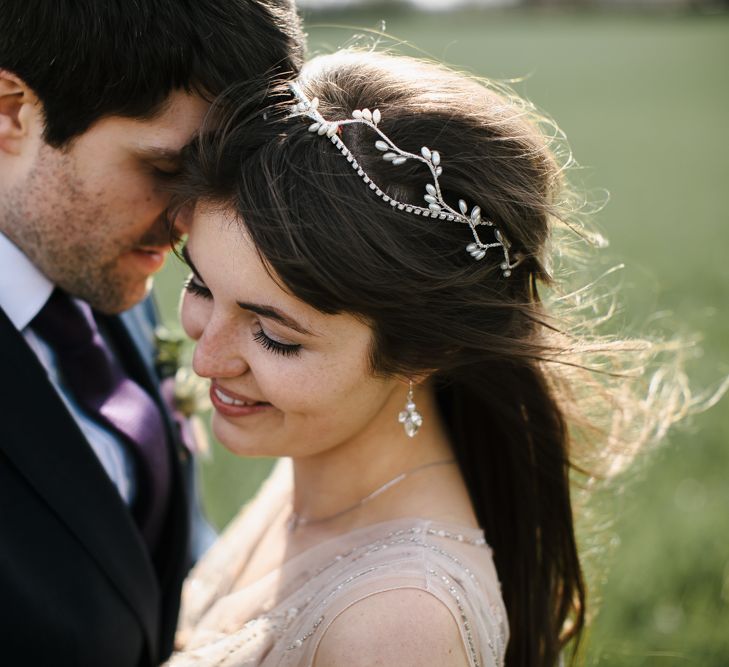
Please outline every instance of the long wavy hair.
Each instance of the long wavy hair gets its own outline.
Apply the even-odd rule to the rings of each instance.
[[[221,98],[208,130],[189,150],[177,191],[180,207],[204,199],[232,210],[250,235],[271,275],[294,295],[324,313],[351,313],[372,327],[371,368],[374,374],[405,377],[431,373],[450,439],[475,511],[493,551],[511,629],[506,661],[509,667],[552,667],[568,642],[580,636],[586,620],[586,591],[575,535],[570,477],[594,463],[603,472],[615,472],[644,443],[658,435],[681,414],[687,397],[664,373],[641,395],[640,374],[657,348],[649,342],[607,339],[591,330],[597,315],[586,316],[553,277],[552,258],[565,252],[561,229],[586,238],[585,227],[577,224],[564,176],[565,162],[554,149],[555,128],[524,101],[501,88],[418,60],[381,54],[345,51],[315,59],[306,65],[298,82],[309,98],[319,97],[319,110],[327,120],[346,119],[356,109],[380,109],[380,127],[400,148],[418,153],[423,145],[440,151],[444,170],[440,180],[445,200],[454,205],[460,198],[477,205],[504,233],[524,260],[509,278],[502,276],[498,248],[477,262],[464,250],[471,237],[464,225],[422,218],[394,209],[378,199],[329,141],[311,132],[305,119],[289,116],[293,98],[284,83],[240,87]],[[371,178],[392,198],[421,205],[429,174],[424,166],[413,161],[397,166],[383,160],[373,132],[360,124],[341,128],[342,139]],[[542,287],[550,288],[548,304],[539,297]]]

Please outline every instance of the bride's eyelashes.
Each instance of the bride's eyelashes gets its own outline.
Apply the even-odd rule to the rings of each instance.
[[[197,281],[194,275],[190,275],[183,284],[183,288],[191,295],[207,299],[213,298],[210,291],[207,287]]]
[[[265,349],[273,353],[285,356],[298,356],[301,349],[301,344],[285,344],[272,338],[266,334],[262,328],[253,335],[254,340],[260,344]]]
[[[253,339],[267,351],[287,357],[299,355],[301,348],[301,344],[286,344],[271,337],[261,328],[253,334]],[[212,299],[212,295],[209,289],[198,281],[194,275],[190,275],[184,282],[184,289],[191,295],[205,299]]]

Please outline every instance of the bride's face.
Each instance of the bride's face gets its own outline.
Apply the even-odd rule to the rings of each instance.
[[[372,329],[350,315],[324,315],[281,289],[268,274],[240,223],[212,208],[197,207],[184,253],[193,272],[182,302],[182,323],[187,334],[197,342],[193,360],[194,371],[212,380],[211,395],[214,408],[213,429],[217,439],[236,454],[261,456],[311,456],[351,440],[383,423],[396,425],[401,382],[373,377],[367,362]]]

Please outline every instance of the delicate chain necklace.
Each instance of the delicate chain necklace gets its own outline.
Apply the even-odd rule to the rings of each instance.
[[[308,518],[304,517],[292,510],[291,514],[287,522],[288,532],[293,532],[300,527],[312,524],[321,523],[331,521],[360,507],[370,501],[415,473],[428,468],[445,465],[454,464],[455,460],[450,459],[426,463],[404,472],[398,475],[352,505],[331,515],[319,518]]]

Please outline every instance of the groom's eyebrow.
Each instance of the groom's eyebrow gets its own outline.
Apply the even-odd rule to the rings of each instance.
[[[177,164],[181,163],[182,155],[182,150],[180,149],[161,146],[144,146],[136,149],[137,156],[143,160],[149,162],[163,162]]]
[[[271,306],[239,301],[237,304],[240,308],[257,314],[263,317],[274,320],[295,331],[303,335],[312,336],[318,335],[307,329],[301,325],[295,320],[276,308]],[[195,276],[204,284],[205,282],[190,257],[189,251],[187,245],[182,248],[181,253],[185,261]]]
[[[137,152],[144,157],[149,157],[165,159],[180,159],[182,152],[180,149],[161,146],[144,146],[137,149]]]

